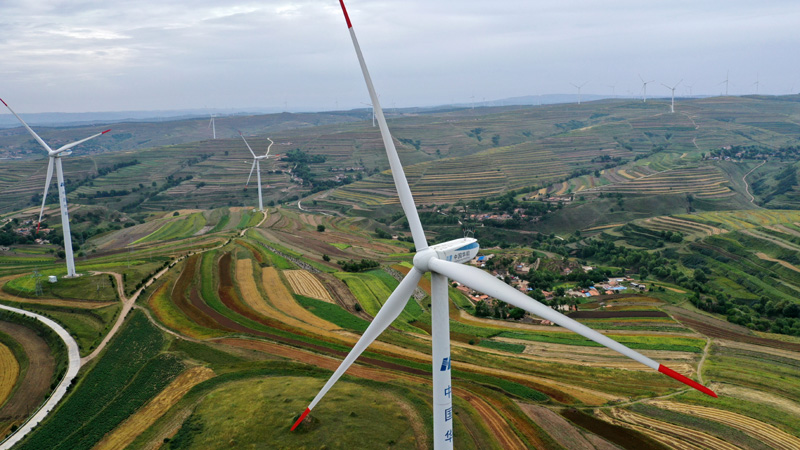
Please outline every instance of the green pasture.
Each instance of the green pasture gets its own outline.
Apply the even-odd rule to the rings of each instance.
[[[294,295],[299,304],[314,314],[322,319],[330,322],[345,329],[363,333],[369,325],[369,322],[351,314],[338,305],[299,295]]]
[[[111,280],[108,274],[88,275],[72,278],[63,277],[67,273],[62,269],[41,270],[39,280],[41,285],[43,298],[71,299],[104,302],[119,300],[115,286],[116,280]],[[11,280],[3,286],[4,290],[12,294],[27,297],[36,297],[36,279],[31,276],[23,276]],[[50,283],[47,277],[51,275],[56,275],[58,279],[57,283]]]
[[[207,394],[199,403],[193,413],[169,443],[168,449],[201,449],[256,448],[266,444],[272,448],[320,448],[331,444],[331,437],[335,435],[335,442],[345,442],[358,448],[416,448],[418,438],[410,424],[409,413],[419,415],[417,402],[412,402],[410,411],[396,404],[408,401],[398,396],[386,396],[385,391],[364,382],[340,381],[320,406],[311,413],[310,418],[296,432],[290,432],[289,428],[297,415],[305,409],[307,402],[319,388],[319,379],[287,376],[272,376],[232,382],[223,385]]]

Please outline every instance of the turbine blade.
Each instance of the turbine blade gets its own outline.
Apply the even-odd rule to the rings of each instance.
[[[360,355],[401,313],[419,282],[424,273],[413,267],[388,298],[378,313],[350,352],[327,382],[293,426],[291,430],[295,429]]]
[[[256,158],[256,156],[249,144],[246,140],[241,132],[239,132],[240,135],[244,141],[248,149],[252,155]]]
[[[429,261],[429,268],[434,272],[439,273],[481,292],[537,315],[620,353],[645,365],[669,376],[712,397],[718,397],[712,390],[670,369],[594,330],[536,301],[478,268],[445,261],[434,258]]]
[[[39,218],[37,226],[37,234],[41,224],[48,191],[52,179],[54,164],[54,157],[49,157],[48,167],[47,171],[46,182],[44,188],[42,204]]]
[[[249,173],[248,179],[246,185],[247,186],[249,185],[249,181],[250,181],[254,168],[255,170],[257,160],[254,160],[253,164],[251,168],[250,175]]]
[[[407,218],[417,252],[428,247],[424,232],[417,211],[409,185],[405,176],[404,171],[387,124],[363,56],[343,0],[339,0],[342,9],[368,90],[386,151],[395,185],[397,190],[401,205]]]
[[[54,155],[70,149],[80,144],[97,137],[102,135],[111,131],[110,129],[109,129],[86,138],[63,146],[59,148],[52,153]]]
[[[22,124],[35,139],[51,154],[52,150],[27,124],[5,101],[0,98],[0,102],[2,102],[12,113]]]

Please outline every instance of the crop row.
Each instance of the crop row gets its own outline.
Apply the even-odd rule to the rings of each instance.
[[[173,356],[160,353],[165,341],[159,331],[149,323],[143,313],[133,312],[128,322],[111,344],[104,356],[74,389],[73,393],[53,415],[20,445],[20,449],[37,449],[70,450],[89,449],[107,433],[167,385],[183,368],[183,364]]]

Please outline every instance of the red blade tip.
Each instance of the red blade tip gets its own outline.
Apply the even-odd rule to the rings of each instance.
[[[352,25],[345,7],[344,2],[343,0],[340,0],[340,2],[346,21],[348,28],[352,28]]]
[[[40,221],[37,225],[37,228],[36,233],[38,233],[41,225],[41,222]]]
[[[717,394],[710,389],[667,367],[663,365],[659,365],[658,371],[668,376],[712,397],[718,398]]]
[[[8,106],[4,100],[0,98],[0,102],[2,102],[5,106],[9,107]]]
[[[104,131],[100,134],[104,134],[111,131],[111,129],[108,129]]]
[[[310,408],[307,408],[301,415],[297,421],[295,422],[290,431],[294,431],[310,412]]]

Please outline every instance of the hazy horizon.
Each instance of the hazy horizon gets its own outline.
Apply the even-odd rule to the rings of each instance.
[[[789,57],[800,43],[795,27],[800,20],[800,4],[783,0],[757,4],[741,1],[639,3],[627,0],[602,3],[578,0],[550,5],[512,0],[488,3],[475,1],[405,2],[373,2],[351,0],[346,3],[385,108],[464,104],[522,96],[576,93],[571,84],[584,84],[583,95],[641,95],[641,76],[648,82],[647,97],[666,97],[671,92],[661,84],[679,84],[676,95],[724,95],[727,76],[729,95],[786,95],[800,88],[797,59]],[[191,3],[177,0],[110,3],[90,0],[73,3],[11,0],[0,5],[0,20],[7,33],[0,43],[4,58],[0,94],[18,113],[71,112],[269,109],[295,111],[332,111],[362,107],[368,98],[337,1],[306,0],[276,5],[237,0],[224,5],[204,0]]]

